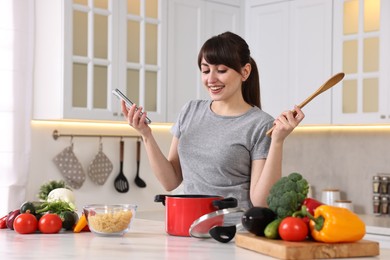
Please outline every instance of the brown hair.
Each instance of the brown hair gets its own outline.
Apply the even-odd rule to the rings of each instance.
[[[199,52],[198,57],[198,62],[199,70],[201,67],[201,62],[203,57],[208,63],[216,65],[221,64],[233,69],[241,74],[241,70],[248,62],[251,66],[251,72],[247,80],[242,83],[242,93],[244,100],[249,104],[261,108],[259,75],[256,63],[250,55],[250,51],[248,45],[245,40],[236,34],[230,32],[226,32],[219,35],[214,36],[205,42]]]

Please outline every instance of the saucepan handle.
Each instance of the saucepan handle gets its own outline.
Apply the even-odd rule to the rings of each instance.
[[[163,195],[159,194],[161,195],[156,195],[154,199],[154,202],[161,202],[165,207],[165,200],[167,195]]]
[[[213,206],[217,208],[218,209],[222,209],[233,208],[237,207],[238,203],[237,199],[236,199],[232,197],[228,197],[220,200],[216,200],[212,202]]]
[[[216,240],[223,243],[226,243],[232,240],[234,237],[236,233],[236,226],[234,225],[232,226],[216,226],[214,227],[209,230],[209,234]]]

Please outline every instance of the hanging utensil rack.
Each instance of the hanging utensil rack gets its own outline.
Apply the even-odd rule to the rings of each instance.
[[[142,138],[138,135],[123,135],[105,134],[65,134],[59,133],[59,131],[58,130],[54,130],[52,135],[54,140],[56,140],[60,137],[72,137],[70,138],[77,137],[89,137],[108,138],[135,138],[139,139]]]

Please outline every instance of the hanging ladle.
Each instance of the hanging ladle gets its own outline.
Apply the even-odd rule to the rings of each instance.
[[[330,78],[318,89],[298,106],[298,107],[302,108],[313,99],[320,94],[324,92],[329,89],[335,85],[343,79],[345,74],[342,72],[341,72],[334,75]],[[271,136],[272,132],[275,127],[274,125],[273,127],[266,132],[267,136]],[[297,112],[294,109],[293,114],[295,116]]]
[[[146,182],[145,184],[144,180],[139,177],[140,159],[141,142],[140,139],[137,139],[137,156],[136,161],[137,159],[137,165],[136,176],[134,181],[137,186],[141,188],[147,187],[146,186]]]

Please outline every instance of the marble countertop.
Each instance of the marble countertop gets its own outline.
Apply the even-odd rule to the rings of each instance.
[[[200,239],[189,237],[178,237],[168,235],[165,231],[165,224],[159,215],[152,212],[137,213],[137,215],[132,225],[131,231],[123,237],[99,237],[89,232],[75,233],[68,231],[62,232],[58,234],[38,234],[22,235],[8,229],[4,229],[0,230],[0,259],[7,259],[108,259],[117,258],[126,259],[178,259],[182,260],[201,259],[222,259],[226,260],[233,259],[276,259],[243,248],[237,247],[233,241],[224,244],[211,239]],[[379,257],[355,258],[360,260],[365,259],[390,259],[390,249],[382,249]]]

